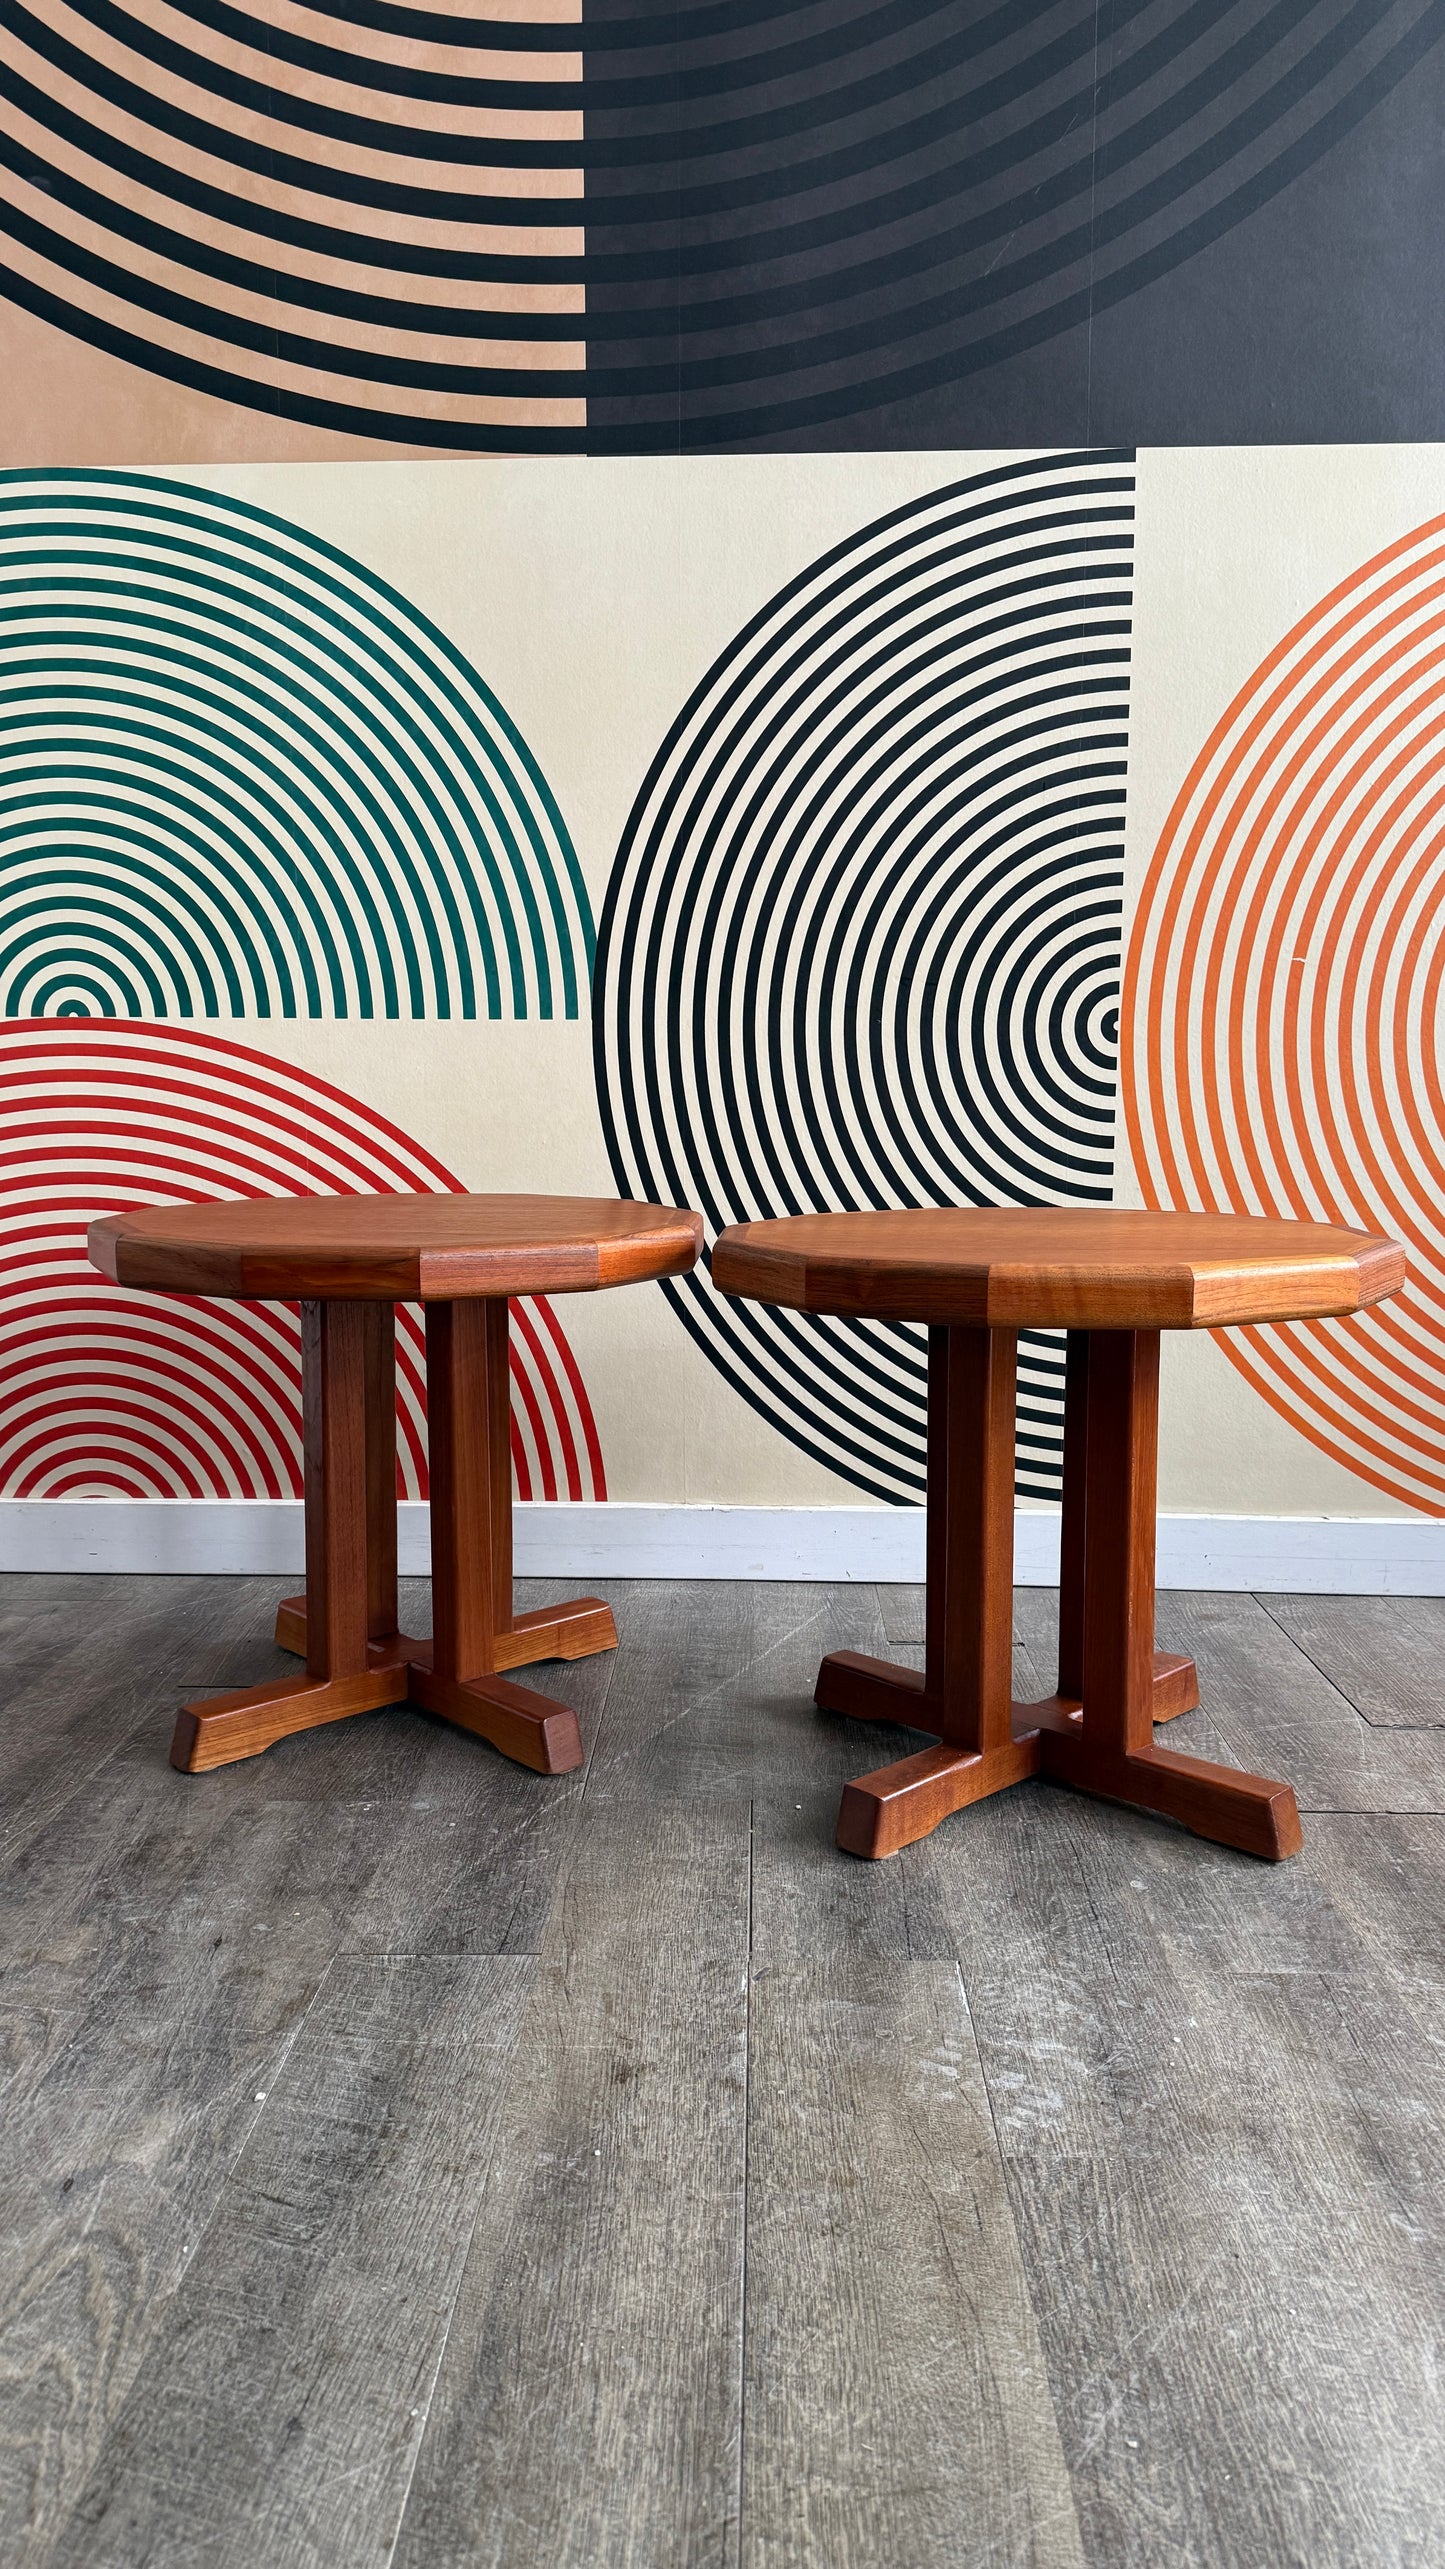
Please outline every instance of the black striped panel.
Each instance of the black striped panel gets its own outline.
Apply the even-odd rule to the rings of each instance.
[[[585,0],[589,445],[654,449],[789,440],[951,387],[956,399],[933,413],[935,435],[988,445],[986,394],[964,406],[963,387],[1130,297],[1227,232],[1297,178],[1410,72],[1445,32],[1445,0],[1127,0],[901,6],[894,0],[842,0],[761,18],[752,10],[639,16],[621,0]],[[1039,374],[1033,400],[1053,416],[1018,435],[1047,441],[1073,406],[1055,367]]]
[[[774,597],[713,666],[663,743],[631,816],[603,906],[594,990],[595,1075],[614,1174],[625,1194],[700,1207],[711,1239],[727,1223],[824,1209],[1108,1201],[1112,1188],[1133,527],[1131,455],[1060,455],[987,471],[910,503],[850,537]],[[665,1288],[696,1341],[745,1399],[813,1457],[876,1496],[905,1501],[923,1493],[925,1349],[921,1330],[800,1315],[721,1298],[703,1272]],[[1018,1481],[1023,1492],[1047,1497],[1057,1488],[1062,1384],[1060,1345],[1040,1334],[1022,1347]]]

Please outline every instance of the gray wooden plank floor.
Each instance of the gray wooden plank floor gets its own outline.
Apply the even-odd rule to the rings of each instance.
[[[1197,1654],[1205,1700],[1169,1740],[1295,1781],[1306,1820],[1303,1856],[1270,1869],[1145,1818],[1033,1783],[959,1817],[888,1865],[845,1860],[830,1843],[841,1782],[897,1752],[898,1736],[815,1714],[811,1680],[828,1646],[920,1658],[920,1592],[825,1585],[617,1585],[620,1652],[529,1679],[579,1707],[589,1766],[550,1783],[406,1708],[331,1726],[230,1771],[183,1780],[165,1762],[174,1702],[282,1666],[266,1637],[279,1582],[10,1578],[0,1600],[0,2562],[17,2569],[768,2569],[1418,2569],[1445,2559],[1445,2414],[1436,2371],[1445,2303],[1445,1732],[1433,1678],[1443,1610],[1415,1603],[1177,1594],[1161,1599],[1160,1638]],[[1053,1600],[1018,1594],[1018,1689],[1048,1690]]]

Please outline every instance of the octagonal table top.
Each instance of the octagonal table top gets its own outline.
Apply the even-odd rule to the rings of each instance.
[[[804,1310],[901,1320],[1011,1327],[1183,1329],[1353,1313],[1395,1291],[1405,1278],[1405,1251],[1388,1237],[1320,1223],[1238,1215],[1075,1206],[1060,1208],[954,1208],[813,1214],[732,1226],[719,1236],[711,1261],[713,1283],[726,1293]]]
[[[584,1291],[685,1272],[695,1263],[703,1237],[700,1217],[690,1211],[610,1199],[542,1195],[442,1193],[265,1198],[146,1206],[99,1219],[90,1226],[88,1244],[92,1262],[120,1285],[163,1291],[259,1299],[445,1300]]]

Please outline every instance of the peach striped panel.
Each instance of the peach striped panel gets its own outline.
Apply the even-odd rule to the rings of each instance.
[[[581,111],[580,0],[498,0],[498,10],[432,11],[436,40],[354,25],[348,13],[275,0],[225,11],[219,29],[200,11],[151,0],[121,10],[80,0],[36,0],[8,12],[0,50],[10,107],[0,146],[0,289],[38,320],[174,384],[332,433],[384,439],[408,448],[576,450],[584,431]],[[465,43],[447,41],[446,18],[467,18]]]

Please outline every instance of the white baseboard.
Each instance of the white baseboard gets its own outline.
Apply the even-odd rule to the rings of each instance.
[[[573,1579],[582,1587],[609,1577],[917,1581],[923,1577],[925,1523],[920,1509],[534,1503],[515,1510],[515,1565],[519,1575]],[[76,1501],[0,1500],[0,1571],[298,1575],[303,1563],[302,1511],[299,1502]],[[1161,1587],[1415,1596],[1445,1595],[1445,1521],[1432,1519],[1164,1516],[1159,1523],[1158,1579]],[[1058,1575],[1058,1514],[1029,1508],[1016,1516],[1016,1577],[1022,1585],[1051,1585]],[[418,1503],[400,1508],[400,1562],[404,1573],[424,1576],[429,1567],[427,1510]]]

